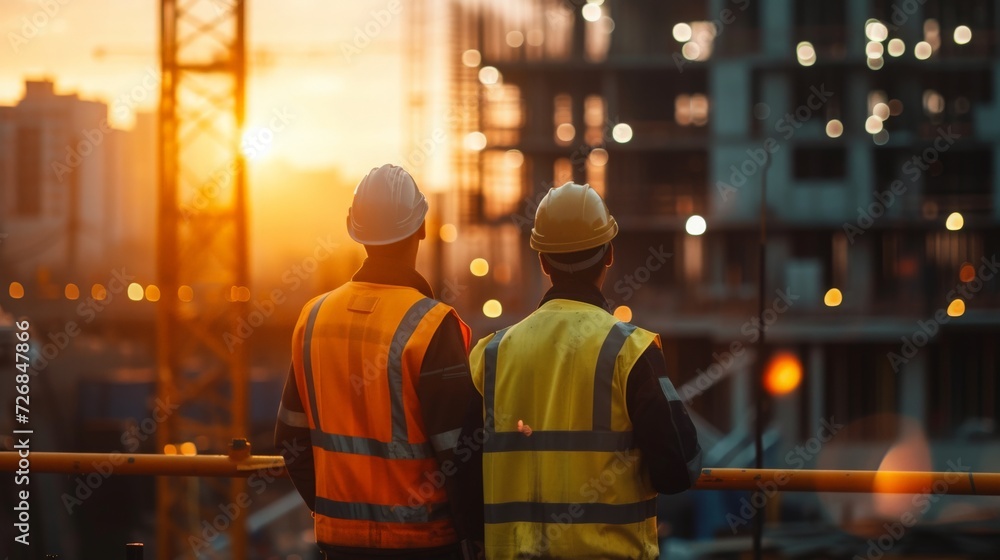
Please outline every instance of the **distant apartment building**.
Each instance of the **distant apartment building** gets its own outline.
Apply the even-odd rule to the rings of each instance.
[[[127,266],[131,271],[152,273],[156,182],[155,149],[155,116],[138,114],[135,131],[115,130],[108,122],[108,107],[105,103],[80,99],[76,94],[56,94],[53,81],[26,81],[24,98],[12,107],[0,107],[0,228],[7,236],[0,248],[5,283],[15,281],[25,286],[28,297],[62,297],[65,283],[74,283],[85,296],[93,283],[106,282],[113,268]]]

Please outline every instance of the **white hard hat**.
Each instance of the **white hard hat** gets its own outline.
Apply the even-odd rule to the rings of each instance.
[[[428,210],[428,203],[410,174],[401,167],[387,164],[378,168],[374,168],[363,178],[355,189],[353,201],[347,219],[347,227],[352,240],[365,245],[386,245],[400,241],[414,234],[421,226]]]

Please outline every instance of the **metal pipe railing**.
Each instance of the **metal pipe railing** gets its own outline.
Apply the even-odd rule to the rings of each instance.
[[[869,471],[863,470],[793,470],[769,469],[705,468],[692,488],[699,490],[730,490],[775,492],[894,493],[904,494],[945,493],[955,495],[1000,495],[1000,473],[980,472]],[[180,455],[91,453],[31,452],[29,457],[31,472],[42,473],[121,475],[218,477],[246,477],[265,468],[272,477],[287,477],[282,456],[255,456],[243,453],[228,455]],[[16,471],[21,458],[17,452],[0,452],[0,471]]]

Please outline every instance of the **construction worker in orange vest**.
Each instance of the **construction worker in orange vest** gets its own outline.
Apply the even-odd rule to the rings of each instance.
[[[470,440],[458,441],[470,407],[477,418],[483,402],[470,380],[467,357],[471,331],[451,307],[434,299],[429,284],[415,269],[419,241],[425,238],[424,220],[429,205],[408,172],[398,166],[386,165],[371,171],[357,186],[346,223],[351,238],[364,246],[368,256],[351,281],[310,301],[302,310],[292,338],[292,366],[280,402],[274,443],[284,456],[293,483],[314,515],[316,540],[326,558],[412,558],[457,559],[476,554],[472,541],[482,536],[482,503],[481,446]]]
[[[656,493],[678,493],[690,487],[700,472],[701,452],[694,427],[667,374],[658,335],[614,318],[600,289],[615,257],[611,242],[619,228],[599,195],[590,186],[569,183],[549,191],[537,208],[529,245],[540,253],[541,270],[553,281],[537,310],[522,321],[480,340],[470,358],[474,383],[484,398],[485,444],[483,460],[485,503],[485,542],[487,558],[658,559]]]

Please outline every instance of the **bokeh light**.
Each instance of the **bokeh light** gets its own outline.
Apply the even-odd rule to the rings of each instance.
[[[500,73],[498,69],[492,66],[485,66],[480,69],[478,76],[480,82],[484,85],[494,85],[500,82]]]
[[[70,300],[74,300],[78,299],[80,295],[80,291],[77,285],[73,283],[70,283],[65,286],[64,293],[65,297]]]
[[[925,41],[921,41],[915,45],[914,50],[914,56],[919,60],[927,60],[931,55],[933,51],[932,47],[929,43]]]
[[[130,300],[135,301],[140,301],[143,299],[144,293],[143,287],[139,284],[134,282],[129,284],[127,291],[127,294]]]
[[[962,282],[970,282],[974,280],[976,276],[976,269],[972,264],[968,263],[964,263],[961,267],[959,273],[959,277]]]
[[[626,305],[622,305],[615,308],[613,313],[614,317],[620,321],[629,322],[632,320],[633,314],[631,308]]]
[[[485,134],[479,131],[469,132],[464,138],[463,145],[467,151],[480,151],[486,148],[487,140]]]
[[[832,119],[827,123],[826,128],[826,134],[831,138],[837,138],[841,136],[843,132],[843,125],[841,121],[837,119]]]
[[[884,125],[883,120],[878,117],[873,115],[866,119],[865,128],[866,131],[871,134],[875,134],[883,130]]]
[[[612,130],[612,136],[615,141],[619,143],[627,143],[633,138],[633,132],[631,126],[625,123],[619,123],[614,126]]]
[[[895,38],[889,41],[887,51],[890,56],[895,57],[899,57],[905,53],[905,42],[899,38]]]
[[[705,219],[699,215],[692,215],[687,220],[685,224],[685,229],[688,234],[696,236],[702,235],[707,229],[707,224]]]
[[[789,394],[798,387],[802,379],[802,366],[798,357],[793,352],[781,351],[772,356],[766,367],[764,377],[764,384],[767,391],[774,396],[781,396]]]
[[[796,56],[800,65],[805,66],[811,66],[815,63],[817,58],[814,46],[809,41],[803,41],[798,44],[796,48]]]
[[[969,27],[964,25],[959,25],[954,31],[953,37],[956,44],[961,45],[968,44],[971,40],[972,36],[972,32]]]
[[[957,231],[962,229],[964,225],[964,217],[958,212],[952,212],[946,219],[945,225],[948,230],[953,231]]]
[[[9,294],[11,298],[15,299],[19,299],[23,298],[25,293],[23,285],[20,283],[15,281],[10,283],[9,288]]]
[[[676,23],[672,30],[672,37],[678,42],[685,43],[691,40],[692,36],[692,29],[690,25],[686,23]]]
[[[601,18],[602,14],[602,10],[600,6],[592,3],[588,3],[582,7],[581,11],[584,19],[589,22],[597,22]]]
[[[448,243],[452,243],[456,241],[458,236],[458,231],[455,225],[450,223],[446,223],[441,226],[439,230],[439,235],[442,241]]]
[[[605,149],[601,148],[596,148],[590,152],[588,159],[589,163],[595,166],[601,167],[607,164],[609,159],[609,154]]]
[[[843,296],[841,291],[837,288],[830,288],[824,296],[824,304],[829,307],[836,307],[840,305],[843,300]]]
[[[489,264],[487,260],[483,258],[476,258],[471,261],[470,266],[470,270],[473,275],[480,277],[485,276],[489,271]]]
[[[463,64],[468,67],[477,67],[481,62],[481,55],[479,51],[474,49],[470,49],[463,52],[461,58]]]
[[[486,317],[491,318],[496,318],[501,316],[502,312],[502,305],[498,300],[494,299],[490,299],[484,303],[483,308],[483,313]]]
[[[947,314],[951,317],[958,317],[962,316],[965,312],[966,306],[965,302],[961,299],[954,299],[949,305],[947,309]]]

